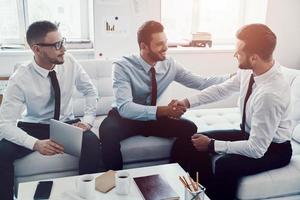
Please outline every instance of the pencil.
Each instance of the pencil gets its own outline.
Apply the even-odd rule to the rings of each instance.
[[[192,191],[192,190],[189,185],[187,181],[183,175],[183,180],[184,180],[186,184],[188,189],[191,191]]]
[[[185,187],[187,187],[186,184],[182,178],[182,177],[179,176],[179,179]]]
[[[188,176],[194,191],[197,191],[197,189],[199,187],[195,186],[195,182],[193,180],[190,176],[189,174]]]

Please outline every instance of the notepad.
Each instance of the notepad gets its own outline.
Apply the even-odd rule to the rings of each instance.
[[[158,175],[154,175],[139,177],[133,178],[142,195],[144,199],[145,200],[178,200],[179,198],[178,194],[174,191],[171,187],[161,176],[157,174]]]
[[[109,191],[113,188],[115,187],[115,174],[116,172],[112,170],[110,170],[97,177],[95,183],[96,181],[95,186],[96,190],[100,191],[101,192],[105,193]]]

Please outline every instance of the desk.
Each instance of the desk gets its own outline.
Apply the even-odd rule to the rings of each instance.
[[[184,200],[184,188],[181,183],[178,177],[179,175],[182,176],[187,174],[177,163],[175,164],[169,164],[132,169],[124,170],[129,172],[131,176],[135,177],[156,174],[160,174],[168,183],[180,197],[181,200]],[[50,199],[53,200],[63,199],[66,200],[84,200],[76,194],[75,185],[75,181],[78,176],[74,176],[70,177],[60,178],[53,179],[53,185],[51,194]],[[96,194],[95,199],[108,200],[141,200],[143,199],[136,185],[131,181],[131,186],[130,193],[125,196],[117,195],[114,188],[107,193],[103,193],[95,191]],[[33,199],[33,197],[38,181],[30,182],[20,183],[19,188],[18,199]],[[210,200],[206,195],[204,200]],[[95,177],[102,173],[94,174]]]
[[[8,81],[9,77],[0,77],[0,106],[2,101],[3,95],[3,93],[7,86]]]

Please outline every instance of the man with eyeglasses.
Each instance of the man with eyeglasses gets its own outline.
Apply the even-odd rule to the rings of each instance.
[[[14,173],[14,161],[36,151],[43,155],[49,156],[57,154],[61,154],[65,151],[62,146],[49,139],[49,123],[50,119],[54,119],[70,123],[84,130],[81,157],[79,163],[79,174],[93,173],[97,172],[99,168],[100,148],[100,142],[96,135],[90,130],[94,122],[96,110],[97,92],[88,75],[80,65],[71,55],[65,53],[66,50],[64,46],[65,39],[61,37],[56,25],[48,21],[40,21],[34,23],[29,26],[26,36],[29,45],[34,54],[33,60],[28,64],[19,68],[10,78],[0,111],[0,199],[13,199]],[[82,121],[74,119],[72,103],[72,96],[74,92],[74,86],[82,93],[85,98],[85,114]]]

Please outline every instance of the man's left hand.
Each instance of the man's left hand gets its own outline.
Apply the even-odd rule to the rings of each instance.
[[[87,123],[82,122],[78,122],[73,124],[72,125],[80,128],[84,130],[82,131],[86,131],[91,129],[91,125],[90,125]]]
[[[193,144],[194,147],[199,151],[207,151],[208,149],[208,144],[210,143],[211,139],[208,137],[204,135],[200,134],[194,134],[191,138],[191,140]]]

